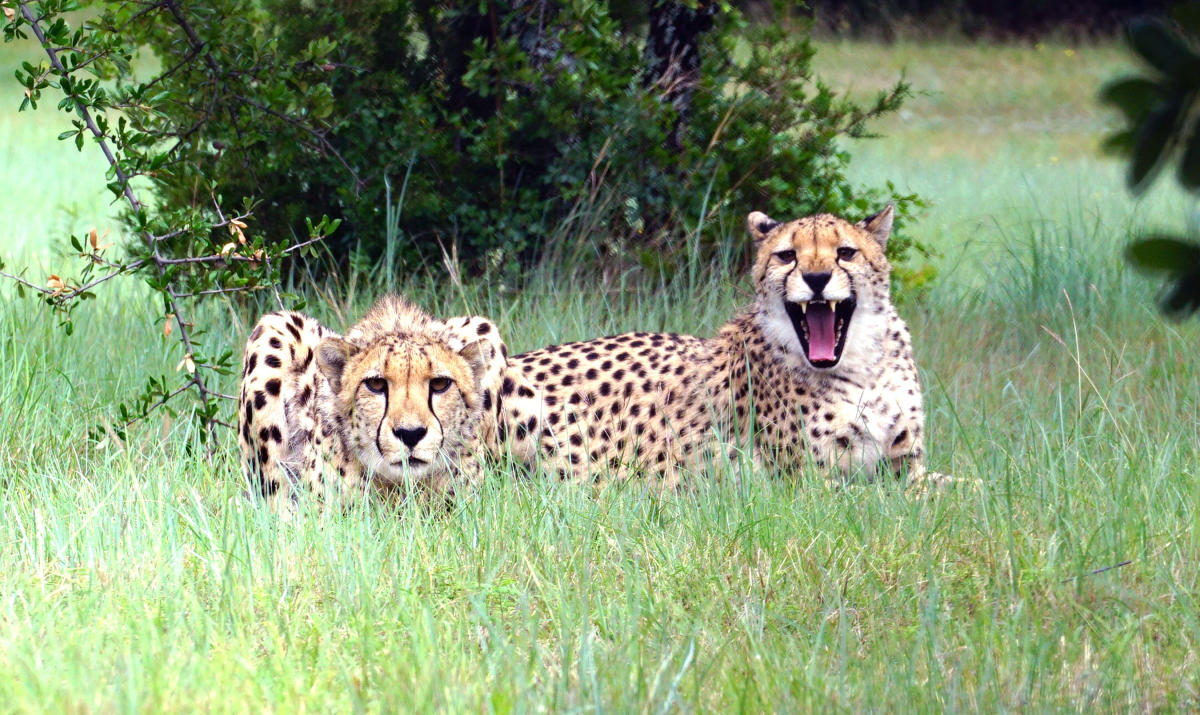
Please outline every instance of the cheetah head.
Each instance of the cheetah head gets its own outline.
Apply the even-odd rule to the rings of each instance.
[[[766,336],[790,353],[801,353],[809,366],[824,370],[836,368],[847,353],[869,358],[881,335],[883,310],[888,302],[888,264],[883,254],[893,221],[893,207],[888,207],[855,225],[827,213],[781,223],[760,212],[752,212],[746,220],[758,250],[753,271],[758,312]]]
[[[390,333],[365,344],[334,337],[324,339],[317,349],[317,363],[332,392],[335,421],[340,424],[347,443],[380,483],[401,484],[405,479],[422,480],[453,469],[473,436],[484,410],[479,379],[494,356],[490,343],[478,340],[456,350],[434,336]]]

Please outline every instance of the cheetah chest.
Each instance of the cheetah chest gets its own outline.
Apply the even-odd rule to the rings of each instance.
[[[760,410],[761,434],[766,446],[784,462],[778,467],[797,467],[806,454],[811,455],[819,466],[835,465],[844,472],[860,469],[872,469],[883,460],[909,453],[918,436],[922,419],[919,389],[907,371],[882,369],[863,373],[803,373],[790,376],[791,389],[763,389],[757,397],[768,408]]]

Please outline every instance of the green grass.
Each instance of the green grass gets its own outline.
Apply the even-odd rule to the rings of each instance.
[[[87,445],[85,430],[152,373],[171,373],[180,356],[146,308],[146,293],[134,284],[114,288],[78,311],[76,336],[67,339],[38,303],[8,300],[0,310],[0,524],[0,700],[6,710],[522,710],[1115,710],[1200,708],[1200,565],[1196,324],[1163,322],[1152,307],[1157,286],[1128,271],[1120,251],[1130,226],[1185,226],[1195,204],[1165,186],[1136,203],[1125,194],[1119,169],[1092,151],[1109,119],[1090,104],[1096,81],[1123,66],[1115,48],[1047,48],[839,44],[820,47],[821,72],[837,85],[868,91],[906,66],[917,85],[935,88],[884,129],[889,137],[854,146],[854,178],[870,184],[889,178],[934,200],[914,230],[940,250],[938,281],[924,294],[903,297],[926,384],[932,468],[979,480],[977,487],[918,497],[881,484],[832,489],[813,473],[788,481],[759,475],[662,495],[633,484],[600,492],[492,474],[479,495],[444,517],[378,506],[280,523],[241,498],[232,437],[212,459],[192,452],[191,423],[158,416],[125,444]],[[649,290],[549,271],[520,293],[476,284],[458,292],[435,280],[412,282],[406,290],[441,314],[478,310],[496,318],[515,350],[626,329],[713,331],[749,294],[742,276],[700,274]],[[4,186],[39,186],[39,192],[6,192],[0,256],[35,275],[71,272],[71,259],[46,248],[65,231],[112,225],[93,157],[54,143],[62,116],[0,113]],[[373,296],[361,282],[311,309],[336,325],[352,318]],[[206,316],[215,342],[240,343],[245,318],[214,304]],[[732,216],[726,241],[747,241]]]

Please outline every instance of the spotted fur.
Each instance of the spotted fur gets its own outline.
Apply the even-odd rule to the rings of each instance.
[[[816,215],[781,224],[756,211],[747,218],[757,253],[753,269],[756,300],[710,338],[640,332],[550,347],[513,357],[508,374],[528,380],[540,395],[544,415],[533,415],[513,406],[502,417],[540,450],[547,466],[565,479],[599,479],[649,473],[670,487],[679,481],[681,465],[695,467],[717,454],[716,445],[739,444],[752,449],[757,461],[775,472],[789,473],[812,461],[841,473],[908,468],[912,478],[924,477],[922,396],[908,331],[889,299],[889,266],[883,252],[892,224],[892,207],[855,225],[832,215]],[[826,337],[808,349],[809,315],[826,327]],[[501,395],[509,394],[516,382],[505,383]]]
[[[368,492],[395,493],[412,483],[428,487],[430,493],[451,495],[457,485],[473,483],[479,475],[484,441],[495,432],[495,395],[504,370],[506,349],[491,321],[476,317],[437,321],[399,297],[386,296],[342,337],[301,313],[278,312],[265,315],[250,332],[244,357],[239,412],[239,440],[246,474],[253,491],[261,494],[276,510],[295,501],[306,490],[325,500],[342,503]]]

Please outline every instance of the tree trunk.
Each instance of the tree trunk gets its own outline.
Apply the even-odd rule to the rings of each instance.
[[[658,0],[650,10],[648,33],[643,53],[644,65],[643,85],[660,93],[661,101],[672,105],[676,114],[667,141],[669,148],[677,150],[681,148],[694,91],[700,77],[700,37],[712,28],[717,7],[715,0],[700,0],[693,9],[681,2]]]

